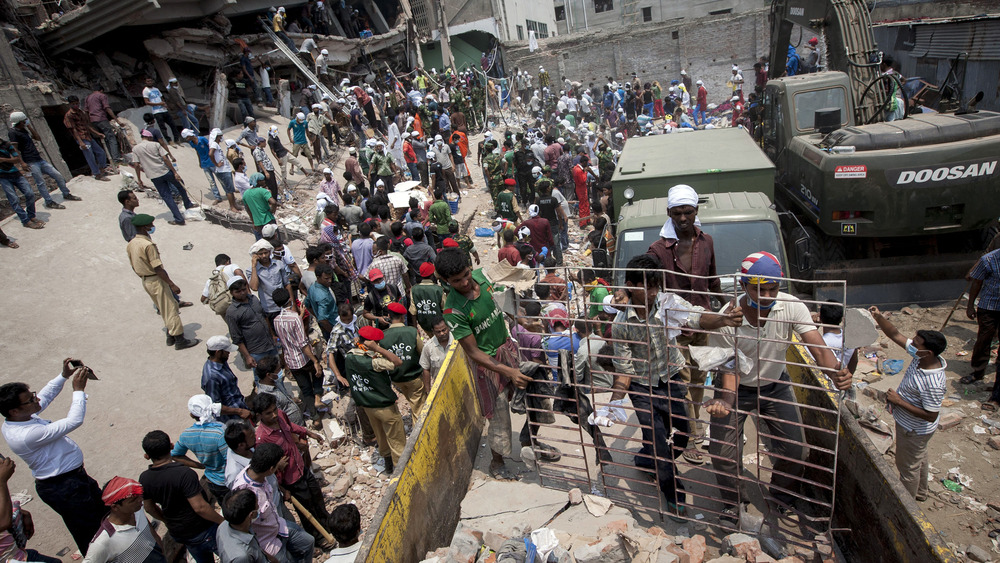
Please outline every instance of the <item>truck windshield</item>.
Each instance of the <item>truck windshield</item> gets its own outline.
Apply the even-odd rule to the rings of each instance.
[[[794,95],[793,102],[797,128],[801,131],[808,131],[814,129],[815,119],[815,112],[820,109],[837,107],[841,109],[842,126],[847,123],[848,112],[846,104],[846,95],[843,88],[836,87],[820,90],[799,92]]]
[[[741,222],[706,224],[700,228],[713,237],[718,275],[739,273],[741,261],[750,254],[760,251],[767,251],[778,257],[783,265],[786,264],[781,246],[777,226],[767,221],[747,221]],[[632,257],[646,252],[649,246],[659,238],[660,226],[619,232],[616,250],[616,268],[624,268]],[[732,277],[722,278],[723,290],[732,291]],[[618,269],[616,283],[623,284],[623,273]]]

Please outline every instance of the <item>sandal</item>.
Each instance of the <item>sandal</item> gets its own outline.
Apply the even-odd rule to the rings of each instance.
[[[193,302],[181,301],[177,304],[180,308],[189,307],[193,305]]]
[[[9,247],[7,248],[15,249],[19,248],[19,244],[15,242],[12,240],[8,240],[8,241],[1,243],[0,244],[4,244],[2,245]]]
[[[701,465],[705,463],[704,457],[697,449],[693,448],[689,448],[683,452],[683,457],[689,462],[695,465]]]
[[[994,401],[989,401],[981,403],[981,409],[988,412],[995,412],[1000,409],[1000,404]]]
[[[507,468],[505,464],[495,467],[491,466],[489,470],[490,476],[498,480],[504,480],[513,481],[518,479],[518,476]]]
[[[975,383],[983,379],[985,377],[982,374],[978,375],[973,374],[969,375],[960,378],[960,383],[967,385]]]

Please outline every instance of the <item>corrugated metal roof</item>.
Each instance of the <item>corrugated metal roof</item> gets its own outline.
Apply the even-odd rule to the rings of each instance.
[[[1000,60],[1000,20],[980,20],[964,22],[917,26],[915,44],[912,54],[916,57],[944,58],[948,59],[962,53],[969,53],[969,60]]]

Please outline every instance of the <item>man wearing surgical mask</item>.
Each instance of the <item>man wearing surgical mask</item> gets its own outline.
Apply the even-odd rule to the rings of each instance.
[[[273,247],[272,256],[273,259],[283,264],[286,274],[290,277],[294,275],[301,278],[302,274],[297,262],[288,245],[283,242],[277,225],[272,223],[264,226],[261,231],[263,239],[268,241]]]
[[[885,396],[888,407],[895,420],[895,460],[903,487],[919,502],[928,498],[927,489],[929,464],[928,455],[928,444],[938,425],[939,413],[946,390],[946,362],[940,355],[947,348],[947,341],[942,333],[934,330],[918,330],[911,339],[901,334],[892,323],[883,316],[877,307],[872,306],[869,310],[879,327],[887,337],[905,350],[913,359],[896,389],[889,388]]]
[[[757,423],[763,422],[772,436],[771,445],[774,454],[770,493],[765,496],[770,508],[768,513],[786,519],[794,519],[794,493],[800,489],[804,467],[800,461],[806,458],[805,439],[799,411],[789,377],[784,367],[793,332],[805,344],[820,367],[840,390],[850,389],[852,382],[851,372],[841,368],[837,359],[826,346],[821,334],[813,323],[808,308],[797,297],[779,291],[779,282],[783,275],[780,263],[774,255],[761,251],[749,255],[742,261],[740,283],[744,293],[719,311],[722,315],[742,313],[742,321],[738,327],[724,326],[708,337],[709,346],[738,350],[753,362],[749,370],[741,361],[733,361],[719,369],[713,399],[704,403],[705,410],[712,416],[710,452],[724,507],[721,518],[731,524],[738,523],[740,511],[738,500],[739,443],[747,413],[758,410]],[[769,518],[768,525],[775,530],[778,523]]]

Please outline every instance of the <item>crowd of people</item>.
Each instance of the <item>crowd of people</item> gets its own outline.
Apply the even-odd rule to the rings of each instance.
[[[82,450],[67,436],[84,423],[90,369],[77,359],[65,358],[61,372],[36,394],[23,382],[0,386],[4,438],[33,474],[39,498],[62,517],[86,561],[163,561],[163,543],[146,515],[153,516],[196,561],[312,561],[314,547],[331,550],[329,562],[351,561],[359,546],[360,512],[350,503],[327,509],[308,440],[323,444],[324,388],[352,398],[364,445],[377,448],[378,469],[393,474],[407,440],[397,393],[418,417],[450,346],[456,339],[475,367],[476,387],[487,420],[492,476],[510,479],[512,392],[532,383],[520,361],[555,364],[560,350],[572,352],[578,372],[593,371],[593,384],[612,394],[591,421],[625,422],[624,399],[629,396],[648,446],[635,461],[653,470],[671,516],[684,517],[684,492],[676,477],[675,455],[700,464],[705,458],[687,443],[708,441],[689,421],[710,414],[711,455],[724,500],[723,518],[737,520],[738,438],[749,410],[782,421],[771,428],[779,437],[771,494],[782,513],[792,508],[801,473],[804,436],[782,361],[794,331],[841,390],[850,388],[852,365],[834,354],[803,303],[778,289],[780,260],[763,251],[743,260],[740,300],[713,312],[707,296],[718,290],[712,238],[697,226],[698,195],[688,186],[671,188],[662,236],[643,254],[629,258],[623,290],[615,291],[604,278],[616,251],[610,176],[628,137],[710,126],[706,86],[683,72],[668,85],[611,79],[601,88],[517,70],[510,78],[420,69],[405,76],[385,75],[385,88],[343,81],[333,89],[337,98],[302,87],[284,135],[277,125],[260,132],[252,104],[272,102],[267,61],[256,67],[245,52],[235,90],[244,125],[234,140],[215,128],[204,136],[172,80],[163,94],[150,78],[142,97],[150,110],[135,146],[119,145],[121,125],[100,89],[80,103],[72,97],[65,121],[97,180],[105,180],[115,164],[132,164],[138,188],[119,191],[119,226],[131,266],[163,319],[167,345],[183,351],[200,343],[183,332],[181,289],[168,274],[154,242],[155,217],[137,211],[145,172],[179,227],[186,220],[174,197],[194,209],[170,148],[184,142],[196,151],[213,197],[251,218],[254,236],[246,269],[219,253],[199,299],[225,321],[229,334],[208,337],[200,393],[187,402],[192,425],[174,438],[152,429],[140,444],[151,466],[139,476],[115,476],[102,486],[84,470]],[[907,340],[875,309],[878,325],[915,358],[898,393],[889,393],[897,423],[909,440],[900,474],[918,500],[926,482],[926,444],[943,397],[944,336],[924,330]],[[469,136],[486,129],[476,157],[493,204],[499,261],[535,271],[535,286],[517,297],[518,316],[501,312],[492,294],[503,290],[478,267],[484,260],[452,215],[463,184],[473,187]],[[48,207],[62,207],[50,197],[41,174],[55,178],[66,200],[78,199],[35,147],[38,137],[24,113],[13,113],[11,143],[0,144],[0,182],[24,226],[41,229],[23,171],[32,175]],[[304,155],[315,177],[318,237],[297,260],[276,222],[290,175],[307,173],[298,156]],[[718,372],[712,399],[703,397],[706,374],[693,368],[688,347],[710,344],[768,357],[760,371],[733,364]],[[0,539],[0,557],[50,561],[25,549],[31,518],[0,489],[0,512],[15,515]],[[570,244],[570,222],[587,229],[582,249],[593,263],[572,280],[557,275]],[[542,426],[529,416],[519,437],[530,456],[553,462],[561,452],[537,439]],[[742,72],[734,65],[728,95],[735,124],[749,123]],[[410,198],[408,209],[392,209],[388,195],[406,177],[428,188],[426,201]],[[521,106],[531,117],[500,134],[489,129],[486,113]],[[67,417],[51,423],[39,416],[69,381],[74,399]],[[329,88],[335,81],[315,41],[297,50]],[[254,391],[245,397],[228,360],[234,352],[254,375]],[[342,185],[330,166],[335,144],[347,147]],[[582,288],[585,306],[578,312],[561,305]],[[275,33],[288,30],[281,7],[270,14]],[[0,461],[0,486],[7,487],[15,462]],[[758,90],[768,71],[763,62],[755,67]],[[757,330],[773,345],[757,351]],[[685,319],[661,314],[664,302]],[[989,281],[992,270],[979,269],[972,276]],[[309,20],[317,34],[329,22]],[[298,524],[285,504],[291,500],[298,513]],[[986,359],[975,355],[981,378]],[[822,322],[840,324],[834,311]],[[333,533],[336,548],[317,527]],[[980,309],[982,323],[996,315]]]

